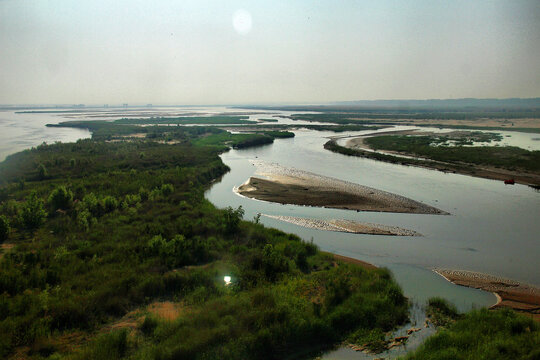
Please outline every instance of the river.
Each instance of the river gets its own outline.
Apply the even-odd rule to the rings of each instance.
[[[260,217],[263,224],[296,234],[307,241],[312,240],[323,250],[358,259],[389,268],[407,296],[419,308],[431,296],[441,296],[451,301],[462,311],[495,303],[495,296],[487,292],[453,285],[432,271],[435,267],[476,271],[509,278],[540,286],[538,266],[540,223],[538,217],[540,206],[540,193],[523,185],[505,186],[502,182],[380,162],[364,158],[350,157],[325,150],[323,145],[333,133],[299,129],[295,138],[275,140],[274,144],[242,150],[232,150],[221,155],[222,161],[232,169],[205,194],[216,207],[244,207],[246,219],[251,219],[258,213],[324,219],[346,219],[401,227],[414,230],[425,236],[419,237],[379,236],[331,232],[306,228],[267,217]],[[233,189],[246,181],[256,171],[251,161],[255,159],[333,177],[405,196],[451,213],[451,215],[430,215],[366,212],[276,204],[254,200],[237,195]],[[5,111],[0,113],[0,160],[9,154],[44,142],[71,141],[90,136],[87,131],[78,129],[44,128],[45,123],[55,123],[66,120],[64,115],[40,114],[18,114]],[[535,136],[528,134],[505,133],[505,142],[532,144]],[[214,113],[241,111],[237,109],[217,108],[174,108],[177,113],[197,112]],[[330,354],[332,359],[364,358],[363,354],[342,348]],[[267,118],[276,115],[290,115],[285,112],[273,111],[270,113],[250,114],[250,119]],[[422,322],[422,311],[412,311],[413,317],[417,322]],[[173,111],[168,108],[163,110],[153,109],[152,113],[169,114]],[[360,135],[366,132],[339,133],[344,136]],[[417,344],[429,334],[415,336]],[[291,122],[281,117],[279,123]],[[126,112],[120,111],[117,117],[123,116]],[[90,118],[82,114],[77,119]]]

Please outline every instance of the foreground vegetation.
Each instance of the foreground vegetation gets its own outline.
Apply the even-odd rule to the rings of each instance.
[[[453,307],[440,299],[431,299],[428,309],[432,321],[441,327],[437,333],[426,340],[424,344],[416,351],[406,357],[407,360],[478,360],[515,359],[532,360],[540,358],[540,325],[532,319],[507,309],[492,311],[486,309],[476,310],[459,316]]]
[[[258,223],[243,221],[243,208],[218,210],[204,198],[204,190],[228,170],[218,157],[229,137],[221,132],[200,133],[201,129],[176,129],[174,134],[155,132],[155,138],[125,141],[103,141],[104,136],[119,136],[105,124],[93,140],[81,140],[76,143],[44,145],[10,156],[0,166],[0,240],[15,247],[6,247],[0,261],[0,357],[102,359],[131,358],[139,359],[282,358],[304,358],[316,351],[330,347],[352,336],[359,341],[372,332],[386,332],[407,320],[407,301],[387,270],[369,270],[335,261],[332,256],[319,252],[313,244]],[[173,301],[181,310],[175,319],[165,319],[146,310],[148,305],[166,301]],[[140,315],[132,327],[122,325],[122,318],[136,311]],[[170,144],[161,140],[161,136],[172,136],[179,140]],[[243,134],[242,142],[262,136]],[[224,276],[231,276],[231,284],[224,283]]]

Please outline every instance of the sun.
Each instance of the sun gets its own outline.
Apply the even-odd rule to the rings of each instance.
[[[243,9],[240,9],[235,11],[233,15],[233,26],[237,32],[241,35],[246,35],[251,31],[252,25],[252,19],[251,14],[247,11]]]

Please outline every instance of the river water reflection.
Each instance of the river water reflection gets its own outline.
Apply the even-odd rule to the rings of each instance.
[[[232,170],[207,193],[207,198],[218,207],[242,205],[249,220],[258,213],[327,219],[340,218],[403,227],[422,233],[423,237],[376,236],[330,232],[306,228],[265,217],[260,218],[264,224],[297,234],[307,241],[311,239],[324,250],[355,258],[390,268],[408,297],[420,303],[432,296],[443,296],[454,302],[461,310],[467,310],[474,306],[486,306],[495,303],[495,297],[489,293],[452,285],[429,269],[436,267],[471,270],[510,278],[536,285],[540,284],[538,265],[540,224],[538,220],[540,194],[525,185],[505,186],[502,182],[476,178],[413,167],[390,164],[336,154],[323,149],[323,145],[332,133],[299,130],[295,138],[276,140],[273,145],[243,150],[232,150],[222,155],[222,159]],[[399,194],[444,210],[452,214],[448,216],[365,212],[276,204],[240,197],[233,192],[233,188],[245,182],[256,170],[251,163],[253,159],[274,163],[344,180]]]

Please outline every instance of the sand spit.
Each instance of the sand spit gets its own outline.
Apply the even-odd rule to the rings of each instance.
[[[271,164],[260,161],[252,162],[257,168],[256,174],[266,178],[251,177],[247,182],[235,189],[241,195],[261,200],[286,204],[314,206],[362,211],[394,212],[401,213],[432,214],[449,214],[445,212],[430,206],[396,194],[391,193],[365,186],[292,168],[286,168],[276,164]]]
[[[379,235],[402,236],[422,236],[422,235],[412,230],[391,226],[370,223],[366,223],[349,220],[331,219],[327,220],[303,218],[298,217],[269,215],[263,214],[263,216],[287,222],[304,227],[327,231],[345,232],[349,233]]]
[[[449,281],[455,284],[484,290],[492,292],[497,296],[498,302],[491,308],[508,307],[520,312],[525,313],[540,321],[540,289],[536,287],[525,284],[512,280],[476,272],[460,270],[434,269],[434,271]]]

